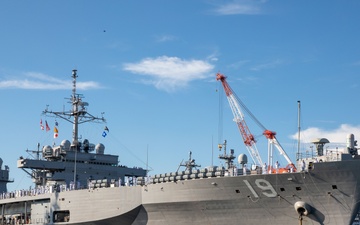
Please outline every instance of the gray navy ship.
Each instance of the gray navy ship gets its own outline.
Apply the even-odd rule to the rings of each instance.
[[[331,149],[324,147],[330,142],[325,137],[314,140],[315,154],[298,154],[296,164],[292,163],[277,141],[274,132],[264,132],[268,139],[290,163],[286,167],[280,168],[269,157],[267,163],[261,163],[261,158],[252,145],[253,140],[251,134],[245,135],[246,125],[239,120],[235,121],[243,133],[244,142],[248,147],[251,159],[260,161],[251,166],[245,154],[235,155],[234,150],[226,148],[227,142],[219,145],[221,152],[219,158],[225,161],[225,166],[212,166],[201,168],[195,161],[190,152],[188,161],[180,164],[181,168],[176,171],[152,176],[148,176],[147,170],[139,167],[129,167],[118,164],[118,155],[105,154],[105,146],[101,143],[94,145],[88,139],[80,140],[78,128],[80,123],[93,121],[104,122],[104,117],[94,117],[86,111],[88,105],[76,91],[77,70],[72,70],[73,88],[70,100],[72,107],[68,112],[57,112],[46,109],[43,113],[67,120],[73,124],[73,140],[63,140],[59,146],[38,146],[37,150],[29,151],[36,156],[32,158],[20,158],[17,163],[17,167],[23,170],[31,176],[35,185],[33,189],[8,192],[5,183],[10,182],[8,173],[9,169],[1,170],[0,190],[1,224],[49,224],[94,225],[182,225],[186,224],[199,225],[249,225],[266,224],[287,225],[291,224],[350,225],[356,220],[360,204],[360,157],[357,151],[354,135],[350,133],[346,139],[347,145],[344,149]],[[225,80],[224,76],[218,74],[218,79],[223,83],[227,96],[236,109],[238,102]]]

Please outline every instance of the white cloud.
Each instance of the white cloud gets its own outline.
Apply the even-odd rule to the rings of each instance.
[[[157,89],[164,90],[169,92],[174,91],[180,88],[186,87],[188,83],[192,81],[206,78],[208,73],[214,68],[214,66],[205,61],[199,60],[185,60],[175,57],[162,56],[155,58],[146,58],[141,61],[137,63],[127,63],[123,65],[123,69],[131,72],[137,74],[143,75],[149,77],[143,80],[144,83],[154,85]]]
[[[310,140],[304,140],[304,142],[310,142],[315,139],[318,138],[327,138],[330,142],[331,143],[346,143],[346,138],[348,134],[353,134],[355,135],[355,139],[360,138],[360,125],[341,124],[338,128],[331,130],[327,130],[315,127],[311,127],[305,130],[301,131],[301,136],[306,138],[310,138]],[[297,140],[297,137],[298,133],[291,135],[291,138]]]
[[[72,80],[62,80],[42,73],[32,72],[28,72],[23,75],[15,78],[0,80],[0,89],[10,88],[21,89],[44,90],[51,90],[72,89]],[[83,90],[90,89],[99,88],[101,87],[98,83],[93,81],[81,82],[77,81],[77,89]]]
[[[261,0],[263,1],[245,0],[235,0],[228,3],[222,5],[218,5],[218,7],[213,11],[217,14],[222,15],[237,15],[235,14],[252,15],[261,14],[262,12],[262,5],[267,1]]]

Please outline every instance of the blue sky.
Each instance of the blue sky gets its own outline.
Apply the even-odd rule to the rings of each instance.
[[[93,143],[101,142],[106,146],[105,153],[118,154],[121,165],[146,167],[147,153],[151,174],[176,171],[179,163],[187,159],[190,149],[197,163],[206,166],[213,164],[219,165],[217,144],[225,139],[236,154],[247,153],[227,102],[215,77],[217,71],[225,74],[230,85],[237,95],[266,128],[277,132],[277,139],[293,159],[296,151],[297,115],[297,100],[301,101],[301,118],[302,140],[305,144],[318,137],[326,137],[333,143],[345,143],[347,133],[355,133],[355,138],[360,136],[359,110],[360,34],[360,1],[344,1],[246,0],[221,1],[201,0],[167,1],[66,1],[0,1],[0,16],[0,83],[2,160],[9,166],[14,183],[9,185],[10,190],[30,187],[31,181],[22,170],[16,168],[16,161],[19,156],[30,157],[24,150],[35,150],[37,145],[58,144],[64,139],[71,139],[71,125],[59,119],[59,138],[54,140],[52,132],[41,131],[38,124],[41,119],[53,127],[55,119],[41,114],[48,104],[50,110],[70,109],[66,99],[71,95],[71,69],[78,69],[78,92],[84,95],[89,104],[88,111],[99,117],[103,111],[110,131],[106,139],[101,136],[104,124],[88,124],[79,132]],[[246,117],[250,129],[258,139],[258,149],[266,160],[266,139],[261,136],[262,131]]]

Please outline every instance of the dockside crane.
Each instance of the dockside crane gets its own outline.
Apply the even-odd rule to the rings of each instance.
[[[268,167],[272,170],[273,160],[273,145],[277,148],[281,155],[283,155],[286,160],[288,164],[286,169],[291,169],[296,170],[294,165],[276,138],[276,132],[271,131],[265,128],[256,118],[245,105],[236,95],[226,80],[226,76],[217,72],[216,79],[221,82],[225,92],[231,109],[234,117],[234,122],[236,122],[244,143],[249,152],[252,159],[257,165],[264,166],[263,162],[256,146],[256,140],[254,136],[247,125],[244,117],[243,110],[247,112],[247,113],[255,122],[259,126],[263,129],[263,135],[267,138],[268,142]]]

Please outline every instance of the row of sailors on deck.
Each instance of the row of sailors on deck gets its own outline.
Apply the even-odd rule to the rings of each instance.
[[[61,192],[66,191],[71,189],[67,188],[65,184],[63,185],[56,185],[44,186],[40,186],[36,188],[28,190],[23,190],[25,189],[20,190],[16,190],[11,192],[4,192],[0,194],[0,199],[4,199],[21,197],[26,196],[34,196],[49,193],[57,192]]]
[[[280,163],[277,161],[276,160],[275,166],[275,170],[272,170],[272,167],[266,165],[268,164],[264,163],[262,169],[262,173],[265,174],[270,173],[268,174],[275,173],[284,172],[284,168],[280,168]],[[286,172],[291,173],[295,172],[294,171],[294,169],[291,165],[287,170]]]
[[[58,184],[42,186],[38,186],[38,187],[27,190],[24,189],[20,190],[10,191],[12,192],[6,192],[0,193],[0,199],[5,199],[21,197],[28,196],[33,196],[50,193],[58,192],[71,191],[77,189],[81,189],[80,181],[79,183],[78,181],[75,189],[75,184],[72,180],[68,186],[65,184]],[[121,179],[119,177],[119,180],[115,183],[115,187],[136,185],[136,178],[134,181],[130,181],[126,180],[123,184]]]
[[[270,174],[276,172],[274,173],[278,173],[285,170],[283,169],[285,168],[280,168],[280,163],[277,161],[276,160],[275,167],[275,171],[271,169],[272,168],[266,165],[268,164],[264,163],[262,169],[262,173],[265,174],[269,173]],[[305,160],[302,160],[301,165],[301,171],[305,171],[306,168],[306,164]],[[291,166],[284,172],[292,173],[294,172],[294,168],[295,167]],[[315,162],[318,162],[316,158]]]
[[[19,225],[17,224],[30,224],[30,219],[28,218],[26,222],[25,219],[20,216],[7,216],[1,219],[0,217],[0,224]]]

